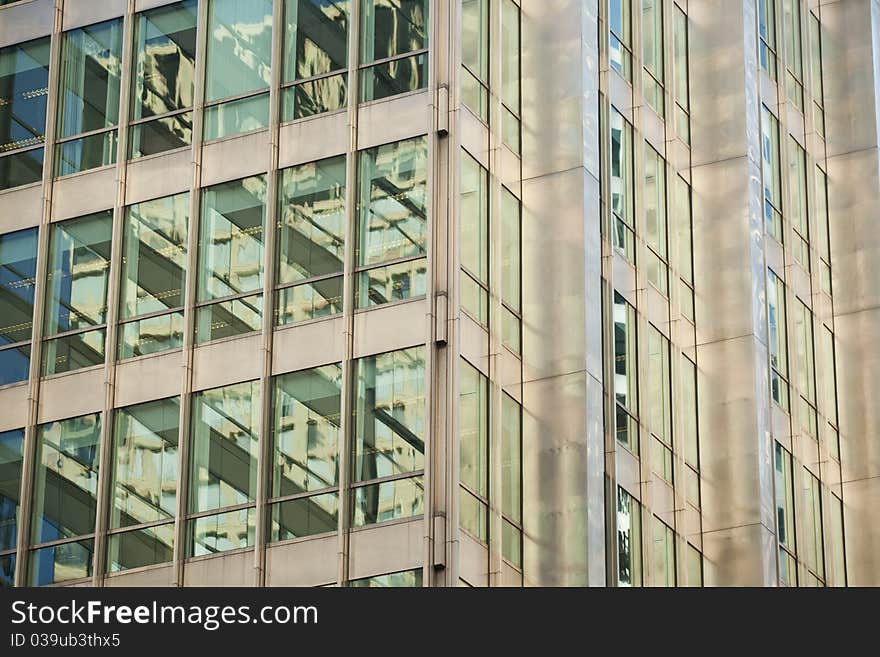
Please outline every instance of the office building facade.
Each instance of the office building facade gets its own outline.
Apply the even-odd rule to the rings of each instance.
[[[821,586],[880,585],[880,436],[876,433],[880,356],[880,4],[872,0],[380,0],[0,0],[0,583],[18,586]]]

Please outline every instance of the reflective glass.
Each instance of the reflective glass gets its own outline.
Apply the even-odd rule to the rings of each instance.
[[[270,73],[273,11],[272,0],[210,0],[208,11],[208,26],[206,100],[208,102],[236,96],[266,88],[270,85]]]
[[[17,532],[19,517],[19,500],[22,469],[24,434],[23,429],[0,432],[0,551],[12,550],[16,549]]]
[[[345,157],[343,156],[298,166],[282,171],[279,193],[280,218],[278,222],[277,234],[279,262],[278,267],[278,282],[282,284],[294,282],[328,274],[342,273],[343,267],[345,228]]]
[[[280,326],[341,314],[343,310],[343,277],[332,277],[281,289],[277,292],[276,324]]]
[[[106,321],[112,230],[112,210],[53,224],[52,223],[44,330],[47,336],[78,329],[83,329],[102,324]]]
[[[618,560],[618,586],[623,587],[642,586],[641,520],[641,505],[620,487],[617,488],[617,538]]]
[[[201,343],[241,335],[262,330],[262,307],[263,299],[262,295],[255,295],[215,303],[197,308],[196,325],[196,342]]]
[[[197,0],[187,0],[172,5],[160,7],[137,15],[134,40],[135,48],[135,62],[131,108],[131,118],[136,120],[193,106],[196,42]]]
[[[190,511],[194,513],[234,506],[254,501],[256,493],[258,434],[260,419],[260,388],[258,380],[200,392],[192,397],[192,442],[190,478]],[[205,523],[196,524],[205,528]]]
[[[375,268],[359,273],[356,283],[356,308],[361,309],[425,295],[427,290],[427,259],[421,258],[383,267]]]
[[[784,284],[772,271],[768,269],[767,294],[769,334],[769,346],[771,366],[771,391],[774,400],[784,408],[788,406],[788,393],[786,379],[788,375],[788,360],[786,330],[786,313],[785,290]]]
[[[79,417],[44,424],[38,428],[37,449],[33,499],[31,544],[36,544],[90,534],[95,531],[101,418],[99,412]]]
[[[336,532],[338,527],[338,493],[334,492],[327,494],[300,498],[271,505],[271,541],[280,541],[310,536],[323,533]]]
[[[122,259],[122,283],[120,291],[120,320],[182,307],[186,277],[186,250],[190,193],[185,193],[144,202],[131,206],[127,209],[124,229]]]
[[[32,228],[11,233],[0,235],[0,347],[30,340],[32,336],[36,270],[37,228]],[[8,375],[0,368],[0,385],[7,382]]]
[[[670,387],[669,340],[649,323],[648,328],[648,386],[647,405],[649,429],[668,446],[672,446],[672,427]]]
[[[7,151],[41,145],[45,137],[50,51],[50,39],[48,37],[0,48],[0,157]]]
[[[56,158],[55,175],[60,177],[116,163],[117,151],[117,133],[114,129],[110,131],[94,134],[83,138],[66,141],[56,146]]]
[[[133,159],[161,153],[190,145],[192,141],[192,124],[193,116],[190,112],[160,118],[144,123],[132,126],[130,133],[129,158]]]
[[[188,521],[189,541],[189,556],[201,556],[229,550],[252,547],[255,541],[255,529],[256,513],[253,507],[207,516]]]
[[[424,88],[427,86],[428,72],[428,58],[426,53],[414,56],[391,60],[374,65],[361,71],[360,86],[360,102],[369,102]]]
[[[791,552],[795,551],[794,500],[793,495],[792,462],[791,454],[778,443],[775,443],[775,469],[776,473],[775,482],[777,521],[777,536],[780,546],[786,546]]]
[[[644,179],[645,199],[645,222],[646,240],[649,246],[661,259],[665,260],[667,256],[667,227],[665,162],[659,154],[646,144],[645,149],[645,175]],[[658,277],[652,278],[649,270],[649,278],[662,290],[666,289],[665,280],[662,284]]]
[[[35,183],[41,181],[42,175],[44,152],[44,148],[37,148],[0,157],[0,190]]]
[[[10,588],[14,586],[14,581],[17,557],[15,553],[9,553],[4,555],[0,556],[0,589],[5,588]]]
[[[682,367],[681,378],[681,406],[684,449],[686,461],[695,467],[699,467],[698,427],[697,386],[697,374],[696,365],[689,359],[683,356],[681,360]]]
[[[94,539],[83,540],[83,541],[66,543],[31,551],[28,560],[28,581],[30,586],[43,586],[59,583],[66,581],[91,577],[92,573],[94,545]]]
[[[484,283],[488,284],[488,253],[489,249],[488,234],[489,209],[488,190],[488,172],[471,156],[462,149],[460,203],[461,241],[460,254],[461,266],[468,270],[474,278]]]
[[[269,94],[267,93],[231,101],[217,105],[206,107],[204,115],[204,140],[207,141],[267,128],[269,120]]]
[[[282,89],[282,121],[284,122],[342,109],[346,106],[348,94],[347,85],[347,74],[325,77],[300,83],[292,87]]]
[[[356,260],[359,265],[368,265],[410,256],[422,255],[426,252],[427,232],[427,143],[425,136],[368,149],[360,154],[359,207],[358,240],[356,246]]]
[[[174,524],[172,523],[112,535],[108,536],[107,555],[107,572],[117,572],[130,569],[170,562],[173,557],[174,533]]]
[[[762,151],[763,179],[765,206],[765,220],[767,224],[767,232],[782,243],[781,208],[781,180],[779,138],[779,130],[778,121],[766,107],[762,105],[762,119],[761,123],[762,135]]]
[[[259,290],[263,284],[263,233],[265,220],[266,176],[260,175],[203,189],[201,226],[199,237],[199,267],[198,300],[206,300],[221,298],[239,293]]]
[[[179,433],[180,401],[177,397],[116,410],[115,419],[113,469],[113,500],[110,516],[110,528],[114,529],[173,518],[176,512],[178,471],[177,460]]]
[[[349,0],[284,0],[285,26],[283,82],[291,82],[347,68]]]
[[[51,340],[45,341],[43,349],[42,372],[43,376],[50,376],[102,364],[105,360],[105,346],[106,330],[102,328],[97,330],[78,333]]]
[[[459,382],[459,427],[460,449],[460,480],[477,494],[487,498],[489,493],[488,486],[488,379],[464,359],[460,359]]]
[[[352,514],[353,513],[352,525],[356,527],[420,515],[424,510],[424,491],[423,478],[419,476],[358,487],[353,492]]]
[[[653,573],[653,586],[658,587],[674,587],[676,583],[675,570],[675,543],[673,530],[655,516],[652,539],[654,564]]]
[[[803,474],[804,480],[804,500],[805,506],[803,515],[804,519],[804,548],[800,551],[809,570],[823,580],[825,576],[822,512],[820,482],[810,471],[804,468]]]
[[[375,587],[422,587],[422,569],[394,573],[355,580],[352,580],[349,584],[350,587],[360,587],[364,588]]]
[[[361,63],[368,63],[427,48],[428,42],[428,0],[361,0]]]
[[[625,300],[621,295],[615,293],[614,300],[615,370],[615,396],[618,403],[632,412],[637,412],[637,370],[635,310]]]
[[[489,82],[489,0],[461,0],[462,42],[462,61],[472,74],[485,84]]]
[[[522,516],[522,429],[521,406],[512,398],[503,392],[501,406],[501,436],[502,440],[501,453],[501,485],[502,499],[501,506],[503,514],[515,522],[521,522]]]
[[[502,0],[501,11],[501,94],[502,100],[508,109],[518,115],[520,111],[520,53],[521,45],[520,8],[511,0]]]
[[[272,489],[271,497],[281,497],[338,486],[338,460],[342,370],[341,365],[335,364],[275,377]]]
[[[702,554],[694,547],[689,544],[687,546],[687,586],[692,587],[703,587],[703,561]]]
[[[488,505],[484,502],[472,494],[465,488],[461,487],[459,491],[460,493],[459,504],[459,520],[461,528],[471,534],[472,536],[485,543],[488,541]]]
[[[31,344],[25,344],[19,346],[0,350],[0,386],[26,381],[29,376],[29,370],[31,351]]]
[[[520,568],[522,564],[522,531],[517,527],[505,519],[502,520],[502,557],[516,567]]]
[[[111,127],[118,123],[123,29],[123,19],[119,18],[63,33],[63,39],[60,83],[61,89],[58,122],[58,137],[62,138]],[[82,171],[96,160],[83,154],[80,159]]]
[[[382,477],[421,470],[424,466],[425,438],[426,434],[425,363],[424,347],[418,347],[364,358],[357,361],[354,389],[354,423],[352,471],[354,481],[366,481]]]
[[[181,312],[151,317],[126,323],[120,327],[118,353],[118,359],[124,359],[147,355],[164,351],[181,348],[183,344],[184,318]]]
[[[521,203],[508,189],[502,187],[501,200],[501,247],[502,301],[516,311],[520,311],[521,295]]]

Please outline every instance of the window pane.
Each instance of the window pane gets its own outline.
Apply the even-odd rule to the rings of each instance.
[[[675,224],[678,240],[678,261],[676,265],[682,278],[689,282],[693,282],[693,260],[692,253],[693,241],[691,207],[691,189],[687,182],[679,176],[675,176]]]
[[[260,175],[211,187],[203,190],[201,223],[199,245],[199,273],[198,300],[206,300],[221,298],[239,293],[259,290],[263,285],[263,231],[265,219],[266,176]]]
[[[196,343],[202,343],[237,336],[262,330],[262,307],[263,299],[262,295],[255,295],[216,303],[198,308],[196,320]]]
[[[675,549],[674,534],[671,528],[654,516],[653,543],[654,569],[653,586],[658,587],[674,587],[676,582],[675,573]]]
[[[116,410],[114,437],[113,503],[110,516],[110,528],[114,529],[166,519],[173,519],[176,513],[178,472],[177,463],[179,432],[180,403],[178,398],[172,398]]]
[[[42,376],[50,376],[102,364],[105,359],[105,344],[106,330],[102,328],[97,330],[79,333],[44,342],[42,365]]]
[[[345,227],[345,193],[346,185],[345,156],[340,156],[287,169],[282,172],[279,194],[280,218],[278,225],[278,282],[282,284],[343,271]]]
[[[622,587],[642,586],[641,524],[641,505],[621,488],[618,487],[617,502],[618,585]]]
[[[353,480],[357,482],[420,470],[424,467],[426,403],[425,398],[425,348],[418,347],[360,359],[357,363],[354,391],[355,396],[353,450]]]
[[[347,68],[348,35],[347,28],[348,22],[349,4],[348,0],[285,0],[284,8],[286,29],[285,31],[283,81],[289,82]]]
[[[488,508],[487,504],[476,497],[464,488],[460,488],[459,520],[461,528],[469,533],[475,538],[484,543],[488,542]]]
[[[300,83],[293,87],[289,87],[282,90],[282,122],[284,122],[342,109],[346,106],[348,94],[347,83],[347,74],[341,74]]]
[[[462,37],[462,62],[472,74],[476,75],[483,84],[488,85],[489,81],[489,42],[488,38],[489,30],[489,0],[462,0],[461,5]],[[478,106],[470,109],[479,110]]]
[[[681,379],[682,393],[682,426],[684,433],[683,438],[686,461],[695,467],[699,469],[698,422],[697,391],[697,374],[696,365],[686,357],[682,357],[681,361],[682,365]]]
[[[677,5],[673,4],[674,17],[673,30],[673,48],[675,79],[675,100],[684,110],[689,110],[688,45],[688,18]]]
[[[190,195],[185,193],[141,203],[128,207],[124,229],[122,263],[122,283],[120,293],[120,318],[125,319],[175,308],[182,307],[186,275],[186,250]]]
[[[353,580],[349,583],[350,587],[422,587],[422,569],[408,571],[376,576],[368,578]]]
[[[659,154],[646,144],[645,149],[645,176],[644,180],[645,200],[646,239],[649,246],[660,258],[666,259],[667,253],[666,187],[665,162]],[[665,285],[658,285],[661,289],[665,289]]]
[[[59,177],[114,164],[117,156],[117,134],[116,129],[57,144],[56,157],[55,175]]]
[[[366,308],[425,295],[427,288],[427,264],[426,259],[420,258],[393,265],[371,269],[359,274],[356,283],[356,308]]]
[[[358,487],[353,492],[353,500],[352,511],[353,515],[352,526],[357,527],[398,519],[411,517],[422,514],[424,510],[424,489],[422,476]]]
[[[174,524],[168,524],[111,535],[108,539],[107,556],[108,572],[117,572],[129,569],[160,564],[169,562],[173,559],[174,529]]]
[[[276,325],[286,325],[341,314],[343,310],[343,277],[333,277],[282,289],[277,293]]]
[[[368,265],[409,256],[423,255],[426,251],[427,233],[427,139],[422,137],[376,147],[360,153],[360,191],[358,237],[356,258],[359,265]]]
[[[139,119],[193,106],[196,42],[197,0],[186,0],[173,5],[161,7],[137,15],[134,40],[136,60],[133,79],[133,94],[131,112],[131,119]]]
[[[106,301],[110,264],[112,229],[112,210],[53,224],[50,245],[46,312],[44,327],[47,336],[71,330],[82,329],[102,324],[106,321],[107,305]]]
[[[281,497],[338,486],[338,458],[342,371],[341,365],[336,364],[309,370],[282,375],[275,378],[272,485],[271,497]]]
[[[58,137],[62,138],[111,127],[118,123],[123,27],[122,17],[64,33],[62,49],[61,92],[58,121]]]
[[[45,135],[50,51],[50,39],[48,37],[0,48],[0,155],[7,151],[43,144]]]
[[[0,157],[0,191],[14,187],[39,182],[42,178],[44,151],[43,147]]]
[[[252,547],[255,541],[255,527],[256,513],[254,508],[246,508],[225,513],[198,518],[188,522],[189,542],[188,556],[201,556],[229,550]]]
[[[512,398],[505,393],[502,396],[501,411],[502,415],[501,420],[502,445],[501,450],[501,465],[502,513],[515,522],[522,522],[522,466],[521,462],[522,440],[522,429],[521,406]]]
[[[669,350],[669,341],[651,325],[648,325],[648,373],[649,377],[648,388],[648,401],[649,429],[668,446],[672,446],[671,413],[670,385]]]
[[[0,432],[0,551],[16,549],[17,531],[19,519],[19,499],[22,468],[24,433],[23,429]]]
[[[624,299],[621,295],[616,292],[614,296],[615,368],[615,395],[618,404],[637,414],[637,370],[635,310]]]
[[[0,556],[0,588],[10,588],[14,586],[14,581],[16,566],[16,553],[11,553]]]
[[[501,246],[502,300],[515,311],[520,311],[521,283],[521,205],[518,199],[506,189],[502,187],[501,202]]]
[[[37,455],[34,484],[31,543],[36,544],[94,533],[95,526],[101,418],[99,413],[44,424],[38,428]]]
[[[428,58],[426,54],[420,54],[415,56],[392,60],[369,67],[361,72],[360,101],[365,102],[374,101],[426,87],[428,75]]]
[[[777,514],[777,528],[779,544],[787,547],[791,552],[795,552],[795,536],[792,470],[792,455],[778,443],[775,443],[775,468],[776,472],[775,483]]]
[[[36,272],[37,228],[33,228],[0,235],[0,348],[7,345],[30,340],[32,336],[34,303],[34,292]],[[5,380],[10,376],[0,367],[0,385],[10,382]]]
[[[502,0],[501,13],[501,94],[503,103],[514,113],[520,114],[520,11],[516,4],[510,0]]]
[[[361,0],[361,63],[367,63],[426,48],[428,44],[427,30],[428,8],[428,0]]]
[[[190,511],[194,513],[239,505],[254,501],[256,493],[258,434],[260,419],[260,382],[254,381],[201,392],[193,395],[192,444],[190,481]],[[204,523],[198,522],[197,528],[205,527]]]
[[[130,133],[129,159],[133,159],[161,153],[190,145],[192,141],[192,112],[185,113],[161,118],[145,123],[132,126]]]
[[[28,379],[31,353],[31,344],[27,344],[0,351],[0,386],[25,381]]]
[[[787,409],[788,390],[786,380],[788,373],[785,290],[783,282],[769,269],[768,276],[767,292],[770,356],[772,369],[771,374],[771,390],[773,399],[783,407]]]
[[[765,206],[765,220],[767,224],[767,232],[782,243],[781,210],[782,206],[781,201],[779,130],[778,121],[766,107],[762,105],[762,151],[763,179]]]
[[[502,557],[516,567],[520,568],[522,564],[522,531],[505,519],[502,520]]]
[[[206,101],[213,101],[267,88],[270,83],[270,73],[272,30],[272,0],[251,0],[244,2],[237,0],[211,0],[208,9],[208,27]]]
[[[460,358],[459,434],[460,440],[460,478],[463,484],[482,497],[488,497],[488,379],[466,361]]]
[[[85,541],[67,543],[31,551],[28,561],[28,581],[30,586],[43,586],[81,578],[91,577],[92,572],[94,545],[94,540],[90,539]]]
[[[830,520],[828,532],[829,552],[829,567],[833,570],[834,586],[846,586],[846,568],[844,548],[844,521],[843,504],[841,500],[832,494],[830,498]]]
[[[474,158],[462,149],[461,186],[460,194],[461,248],[461,266],[468,270],[470,274],[483,283],[488,285],[488,214],[489,210],[488,189],[488,173]]]
[[[803,473],[805,486],[804,491],[804,548],[801,552],[805,562],[810,571],[821,579],[825,579],[824,556],[822,512],[820,494],[820,481],[805,468]]]
[[[184,319],[182,311],[126,323],[120,327],[118,354],[118,359],[126,359],[179,348],[183,346]]]
[[[269,121],[269,94],[267,93],[206,107],[204,117],[204,140],[209,141],[266,128]]]
[[[687,586],[692,587],[703,587],[703,558],[701,553],[695,548],[688,544],[687,547]]]
[[[296,499],[271,505],[272,521],[270,541],[274,542],[310,536],[323,533],[336,532],[338,527],[338,493],[334,492],[327,494]]]

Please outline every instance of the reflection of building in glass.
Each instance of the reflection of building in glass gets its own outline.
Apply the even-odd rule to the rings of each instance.
[[[876,217],[880,204],[876,109],[860,100],[877,96],[876,62],[861,55],[877,45],[880,24],[865,0],[817,4],[794,0],[705,3],[700,0],[560,0],[549,13],[544,0],[150,0],[121,15],[116,3],[82,2],[58,15],[51,0],[0,0],[0,585],[24,585],[677,586],[736,585],[836,586],[880,583],[875,391],[879,387]]]

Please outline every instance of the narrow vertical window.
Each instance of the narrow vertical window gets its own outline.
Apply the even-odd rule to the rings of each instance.
[[[488,324],[489,282],[489,217],[488,172],[472,157],[462,149],[460,201],[461,269],[461,303],[464,310],[484,326]]]
[[[658,518],[653,517],[653,534],[652,538],[653,548],[653,586],[658,587],[674,587],[676,584],[675,569],[676,571],[675,539],[673,530]]]
[[[347,73],[348,51],[349,0],[284,0],[284,18],[285,22],[284,43],[282,106],[282,121],[289,121],[344,108],[348,101]]]
[[[522,566],[522,410],[520,404],[505,393],[502,393],[501,422],[502,445],[501,450],[501,488],[502,492],[501,507],[503,517],[502,524],[502,556],[513,565],[518,568]]]
[[[520,154],[521,144],[521,92],[520,79],[521,37],[520,8],[511,0],[502,0],[501,13],[502,66],[501,70],[502,128],[503,143],[516,153]]]
[[[460,359],[459,392],[460,477],[461,483],[459,516],[461,527],[477,539],[485,543],[488,539],[488,475],[489,471],[488,452],[488,379],[480,372],[464,359]]]
[[[831,248],[829,232],[828,193],[827,175],[817,166],[815,170],[816,190],[816,224],[818,231],[818,248],[820,259],[820,281],[822,290],[830,296],[832,292],[831,257]]]
[[[784,586],[797,586],[797,573],[795,543],[794,496],[792,473],[792,455],[779,444],[775,442],[775,483],[777,518],[777,537],[779,548],[779,583]]]
[[[617,491],[617,516],[618,586],[623,587],[638,587],[642,586],[641,505],[624,490],[618,486]]]
[[[631,0],[609,0],[609,55],[610,65],[628,81],[632,80],[631,7]]]
[[[680,277],[680,307],[682,315],[691,322],[695,322],[695,303],[693,261],[693,241],[691,187],[681,176],[675,175],[673,197],[674,213],[673,222],[678,244],[677,255],[675,265]]]
[[[28,379],[31,354],[31,343],[33,330],[34,296],[36,277],[37,243],[37,228],[33,228],[0,235],[0,386],[22,382]]]
[[[642,51],[644,68],[643,85],[645,97],[648,103],[661,117],[665,116],[664,82],[665,78],[664,72],[663,7],[662,0],[642,0]]]
[[[808,272],[810,271],[810,238],[807,205],[806,153],[794,138],[789,135],[789,206],[787,213],[791,220],[795,235],[793,248],[795,260]]]
[[[428,74],[428,20],[429,0],[359,0],[361,4],[360,39],[360,102],[372,101],[427,87]]]
[[[635,454],[639,454],[638,425],[637,417],[638,413],[638,375],[636,327],[636,310],[619,294],[615,292],[613,308],[615,349],[614,388],[616,403],[616,430],[617,440]]]
[[[461,0],[462,20],[462,71],[461,94],[463,103],[484,121],[488,121],[489,73],[489,0]]]
[[[797,387],[800,392],[800,414],[801,426],[809,436],[818,439],[816,398],[815,356],[813,334],[813,313],[799,299],[795,299],[794,306],[794,356],[797,360],[796,381]]]
[[[24,429],[0,432],[0,588],[11,587],[14,582],[15,567],[17,559],[16,554],[17,541],[20,524],[20,490],[23,462]]]
[[[669,289],[668,281],[667,242],[666,182],[665,161],[654,149],[645,144],[645,167],[644,188],[645,210],[645,234],[648,247],[647,277],[664,295],[668,295]]]
[[[48,37],[0,48],[0,190],[38,182],[42,179],[47,112],[50,47],[50,39]]]
[[[653,467],[666,481],[673,482],[673,456],[670,365],[669,361],[670,347],[668,339],[659,332],[653,325],[648,325],[648,390],[647,409],[649,426],[652,436],[651,458]]]
[[[501,275],[502,305],[501,334],[503,343],[517,353],[521,351],[522,318],[521,313],[521,259],[521,203],[510,191],[502,186],[501,203]]]
[[[60,98],[57,118],[56,177],[114,164],[116,159],[122,53],[123,20],[121,18],[63,33],[60,85]]]
[[[673,3],[673,56],[675,111],[674,123],[677,134],[686,144],[690,144],[689,60],[688,51],[689,42],[688,31],[688,17],[677,5]]]
[[[137,158],[191,145],[194,96],[197,8],[197,0],[185,1],[140,13],[135,18],[134,53],[135,61],[132,85],[131,117],[132,123],[128,158]]]
[[[205,96],[204,137],[206,141],[265,128],[268,124],[273,8],[272,0],[250,0],[244,3],[237,0],[210,0],[208,11],[208,36]]]
[[[785,55],[787,72],[786,77],[786,89],[788,97],[795,104],[797,108],[803,111],[803,85],[802,38],[800,21],[801,15],[801,0],[783,0],[785,48]]]
[[[762,105],[762,154],[763,172],[764,210],[767,233],[781,243],[783,242],[782,225],[782,204],[779,132],[779,127],[777,119],[766,107]]]
[[[788,360],[785,288],[783,283],[772,270],[768,270],[767,288],[769,339],[771,370],[771,393],[773,400],[783,408],[788,410]]]
[[[613,240],[615,248],[623,254],[631,263],[635,263],[635,233],[634,198],[635,197],[633,136],[632,125],[612,106],[610,121],[610,137],[611,199]]]
[[[804,547],[801,554],[807,567],[809,584],[813,586],[825,586],[825,569],[822,512],[821,487],[818,479],[805,467],[803,472],[804,480]]]
[[[775,0],[758,0],[759,57],[761,68],[767,71],[771,79],[776,80],[777,74],[776,31]]]
[[[833,572],[833,585],[837,587],[845,587],[847,583],[845,554],[844,515],[843,502],[833,494],[830,494],[830,524],[828,532],[829,554],[829,566]]]
[[[821,25],[815,14],[810,13],[809,25],[810,35],[810,53],[811,87],[813,100],[814,124],[817,131],[821,136],[825,136],[824,88],[822,69],[822,50]]]

